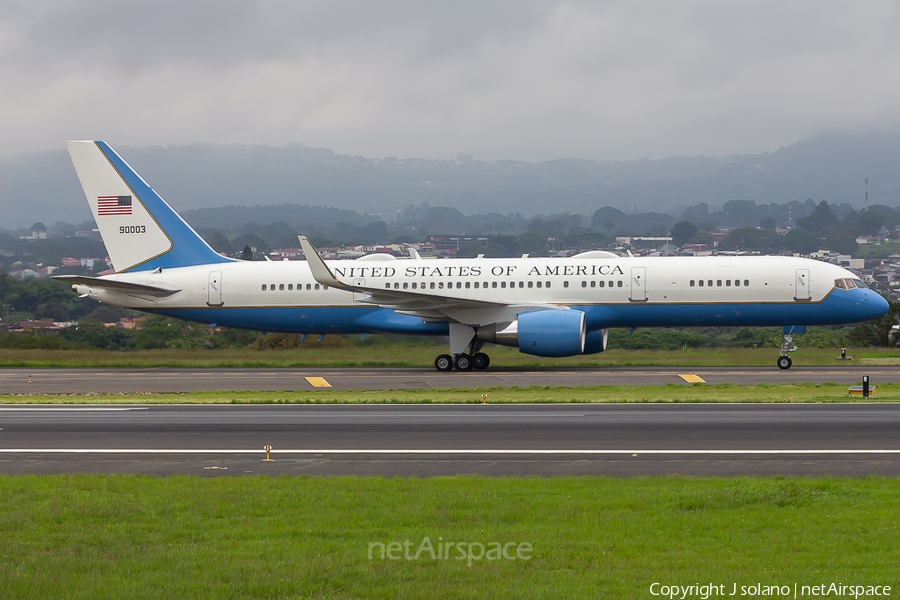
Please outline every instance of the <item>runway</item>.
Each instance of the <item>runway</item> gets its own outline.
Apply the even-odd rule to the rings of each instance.
[[[620,476],[673,474],[706,475],[900,475],[900,404],[855,404],[711,405],[242,405],[0,406],[0,473],[116,472],[211,475],[342,474],[404,476],[479,474],[494,476],[604,474]],[[271,445],[273,462],[265,462],[264,445]]]
[[[483,371],[441,373],[430,367],[404,368],[383,367],[373,368],[121,368],[58,368],[36,369],[10,368],[0,369],[0,394],[61,394],[180,393],[198,391],[220,391],[371,390],[532,386],[667,385],[690,385],[681,376],[690,373],[710,384],[729,383],[737,385],[790,383],[797,382],[821,383],[828,382],[855,384],[860,382],[862,375],[870,375],[873,384],[900,381],[900,366],[881,367],[877,366],[797,367],[782,372],[774,366],[768,367],[592,367],[493,368]]]

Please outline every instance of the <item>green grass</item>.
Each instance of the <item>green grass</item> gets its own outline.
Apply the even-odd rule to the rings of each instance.
[[[436,355],[447,351],[445,347],[432,345],[388,344],[370,347],[323,348],[266,351],[250,350],[163,350],[116,352],[96,350],[20,350],[0,349],[0,367],[303,367],[432,366]],[[564,358],[546,359],[519,353],[515,348],[493,347],[488,350],[495,366],[646,366],[650,365],[673,366],[773,366],[778,355],[777,348],[748,349],[732,348],[690,349],[673,351],[655,350],[631,350],[613,349],[600,354]],[[835,348],[802,348],[791,356],[796,366],[842,364],[834,359],[841,353]],[[900,360],[900,349],[865,348],[848,350],[848,355],[856,355],[856,364],[876,364],[871,360]]]
[[[76,475],[72,476],[0,476],[0,598],[648,598],[652,582],[687,585],[698,583],[782,585],[829,583],[891,585],[897,598],[897,558],[900,554],[900,480],[880,478],[849,479],[733,478],[496,478],[462,477],[422,479],[333,477],[221,478]],[[530,543],[530,560],[433,560],[424,553],[416,560],[369,559],[369,544],[411,541],[413,551],[425,539],[470,543]]]
[[[760,384],[751,386],[694,384],[690,385],[562,387],[536,386],[503,388],[499,387],[449,389],[358,391],[292,391],[270,392],[250,391],[228,392],[191,392],[179,394],[41,395],[0,395],[0,404],[72,404],[182,404],[224,404],[478,404],[482,403],[482,394],[487,394],[487,402],[491,404],[506,403],[718,403],[744,402],[753,403],[862,401],[861,396],[847,397],[848,384],[828,383],[793,383],[789,384]],[[900,402],[900,384],[877,384],[876,395],[869,398],[870,402]]]

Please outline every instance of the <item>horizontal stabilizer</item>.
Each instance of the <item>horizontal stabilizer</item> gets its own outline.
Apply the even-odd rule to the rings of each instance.
[[[101,289],[126,293],[131,293],[162,297],[170,296],[180,291],[179,289],[169,289],[117,280],[73,275],[52,276],[52,278],[86,287]]]

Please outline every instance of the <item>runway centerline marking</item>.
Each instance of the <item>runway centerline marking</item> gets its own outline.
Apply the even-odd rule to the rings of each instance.
[[[276,449],[271,450],[273,455],[304,454],[363,455],[381,454],[390,455],[471,455],[475,454],[494,455],[702,455],[841,455],[900,455],[900,449],[783,449],[757,450],[711,449],[707,450],[685,449],[580,449],[388,449]],[[263,454],[259,449],[94,449],[89,448],[71,449],[21,449],[8,449],[0,448],[0,454],[186,454]]]

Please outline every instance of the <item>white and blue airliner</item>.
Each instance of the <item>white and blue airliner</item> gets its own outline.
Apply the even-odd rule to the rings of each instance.
[[[324,261],[306,237],[298,236],[307,261],[240,261],[218,254],[104,141],[69,141],[67,147],[116,273],[100,277],[61,276],[77,293],[112,305],[214,325],[262,331],[323,335],[373,333],[449,336],[449,352],[434,359],[437,370],[487,369],[491,359],[482,350],[487,343],[516,347],[522,352],[546,358],[604,352],[610,327],[782,326],[785,337],[776,366],[790,369],[794,334],[805,332],[806,326],[856,323],[880,317],[888,311],[888,303],[852,273],[836,265],[795,257],[622,257],[606,251],[593,251],[566,258],[485,258],[428,260],[415,254],[409,259],[375,253],[355,260]]]

